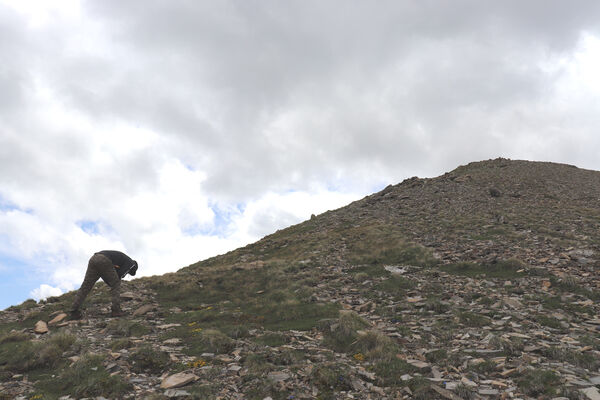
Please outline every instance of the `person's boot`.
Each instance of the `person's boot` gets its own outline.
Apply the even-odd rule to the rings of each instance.
[[[111,313],[111,317],[120,317],[125,316],[125,313],[120,309],[112,309]]]
[[[81,320],[82,318],[82,313],[78,310],[72,310],[69,315],[69,320]]]

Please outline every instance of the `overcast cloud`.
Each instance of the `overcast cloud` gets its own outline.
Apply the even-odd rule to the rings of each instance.
[[[141,275],[161,274],[232,249],[321,212],[341,206],[392,183],[414,175],[435,176],[468,162],[497,157],[557,161],[600,171],[600,4],[596,1],[329,1],[46,1],[0,0],[0,271],[1,307],[79,287],[90,254],[107,247],[125,251],[140,262]]]

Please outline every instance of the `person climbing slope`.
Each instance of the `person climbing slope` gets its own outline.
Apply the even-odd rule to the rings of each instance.
[[[120,306],[120,281],[126,274],[135,275],[138,267],[138,263],[122,252],[113,250],[104,250],[94,254],[89,261],[84,280],[75,297],[70,313],[70,319],[74,320],[83,318],[80,309],[83,302],[91,290],[98,279],[101,278],[111,289],[112,308],[111,312],[111,316],[116,317],[124,315]]]

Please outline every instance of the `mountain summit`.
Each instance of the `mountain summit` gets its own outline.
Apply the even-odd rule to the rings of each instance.
[[[433,179],[411,178],[351,204],[274,233],[253,244],[164,275],[123,282],[125,318],[109,318],[108,288],[102,284],[92,292],[83,321],[65,321],[63,315],[73,298],[73,292],[40,303],[30,300],[0,313],[0,398],[70,399],[99,396],[107,398],[290,399],[452,399],[541,398],[600,399],[600,270],[600,173],[562,164],[497,159],[472,163]]]

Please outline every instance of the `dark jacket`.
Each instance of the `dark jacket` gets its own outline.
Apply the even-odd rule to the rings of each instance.
[[[95,254],[101,254],[109,258],[115,267],[115,269],[120,278],[122,278],[128,273],[133,276],[135,276],[138,266],[137,262],[125,254],[119,251],[109,250],[104,250]]]

